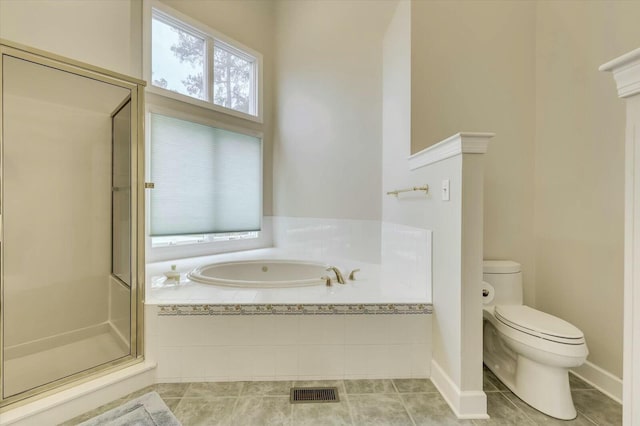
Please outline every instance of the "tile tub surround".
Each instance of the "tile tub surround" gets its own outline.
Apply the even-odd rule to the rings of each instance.
[[[159,315],[161,307],[147,304],[145,315],[146,358],[158,363],[157,380],[163,382],[206,382],[244,380],[301,380],[363,378],[425,378],[430,376],[431,344],[431,314],[386,314],[272,315]]]
[[[425,379],[342,380],[328,381],[284,381],[157,384],[140,390],[66,422],[63,426],[74,425],[150,391],[156,391],[184,426],[207,425],[314,425],[321,424],[344,425],[477,425],[553,425],[564,426],[577,425],[592,426],[597,425],[608,426],[621,425],[621,406],[584,382],[571,375],[571,385],[579,416],[573,421],[559,421],[533,410],[509,391],[494,386],[495,377],[485,368],[485,390],[488,395],[488,408],[489,420],[458,420],[430,381]],[[294,386],[337,386],[340,398],[340,403],[304,404],[288,404],[289,387]]]
[[[407,268],[396,268],[388,263],[366,263],[352,259],[327,257],[315,258],[308,254],[294,254],[286,250],[272,248],[153,263],[147,265],[147,280],[146,303],[163,305],[200,304],[240,305],[249,304],[425,304],[431,303],[430,279],[430,271],[428,267],[413,268],[411,274],[399,273]],[[345,286],[336,282],[330,288],[323,285],[294,288],[241,288],[217,286],[194,282],[186,278],[186,274],[196,267],[211,263],[250,259],[286,259],[320,261],[339,267],[346,277],[352,269],[360,269],[355,281],[347,280]],[[167,281],[162,272],[170,270],[173,263],[181,274],[181,280],[179,284],[174,281]],[[425,262],[431,258],[425,253],[419,257],[421,262]],[[399,250],[403,250],[403,245],[393,245]],[[414,263],[418,257],[414,256]]]
[[[381,253],[381,221],[366,220],[273,216],[272,221],[274,246],[280,249],[289,251],[305,257],[316,258],[334,257],[352,259],[368,263],[380,263]]]
[[[146,358],[158,362],[157,379],[162,382],[208,382],[250,380],[304,380],[406,378],[425,378],[430,376],[431,360],[431,235],[430,231],[376,222],[322,220],[315,224],[306,219],[278,221],[274,217],[274,238],[279,247],[148,264],[145,321]],[[211,263],[237,260],[274,258],[319,261],[339,267],[345,276],[353,269],[360,269],[355,281],[347,280],[346,285],[320,286],[279,289],[234,288],[201,284],[188,280],[185,275],[194,268]],[[179,283],[167,281],[163,275],[175,263],[182,277]]]

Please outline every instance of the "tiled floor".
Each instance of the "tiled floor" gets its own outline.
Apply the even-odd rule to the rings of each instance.
[[[311,425],[494,425],[622,425],[621,406],[581,380],[571,375],[571,384],[574,401],[579,414],[574,421],[561,421],[546,416],[529,407],[504,387],[491,372],[485,369],[484,388],[487,393],[489,420],[457,420],[429,379],[357,380],[311,382],[246,382],[158,384],[141,390],[76,418],[64,425],[73,425],[90,418],[140,395],[153,390],[157,391],[184,426],[201,425],[288,425],[292,426]],[[299,386],[338,386],[340,403],[304,404],[289,404],[289,388],[294,385]]]

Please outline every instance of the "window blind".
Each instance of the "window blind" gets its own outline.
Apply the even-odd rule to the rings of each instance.
[[[259,138],[158,114],[151,114],[150,125],[151,148],[150,173],[155,186],[150,192],[150,236],[162,236],[252,231],[260,230],[262,206],[262,184],[261,177],[262,155],[262,142]]]

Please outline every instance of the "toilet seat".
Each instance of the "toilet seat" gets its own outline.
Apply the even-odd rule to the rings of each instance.
[[[585,345],[584,335],[578,328],[567,322],[561,319],[529,307],[524,305],[499,305],[495,306],[494,313],[496,319],[505,325],[519,331],[535,337],[560,344],[571,345]]]

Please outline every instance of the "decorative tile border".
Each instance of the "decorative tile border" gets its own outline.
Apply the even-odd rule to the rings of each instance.
[[[432,314],[432,304],[238,304],[234,305],[224,304],[175,305],[158,305],[158,316],[220,315],[320,315],[343,314],[351,315],[374,314]]]

